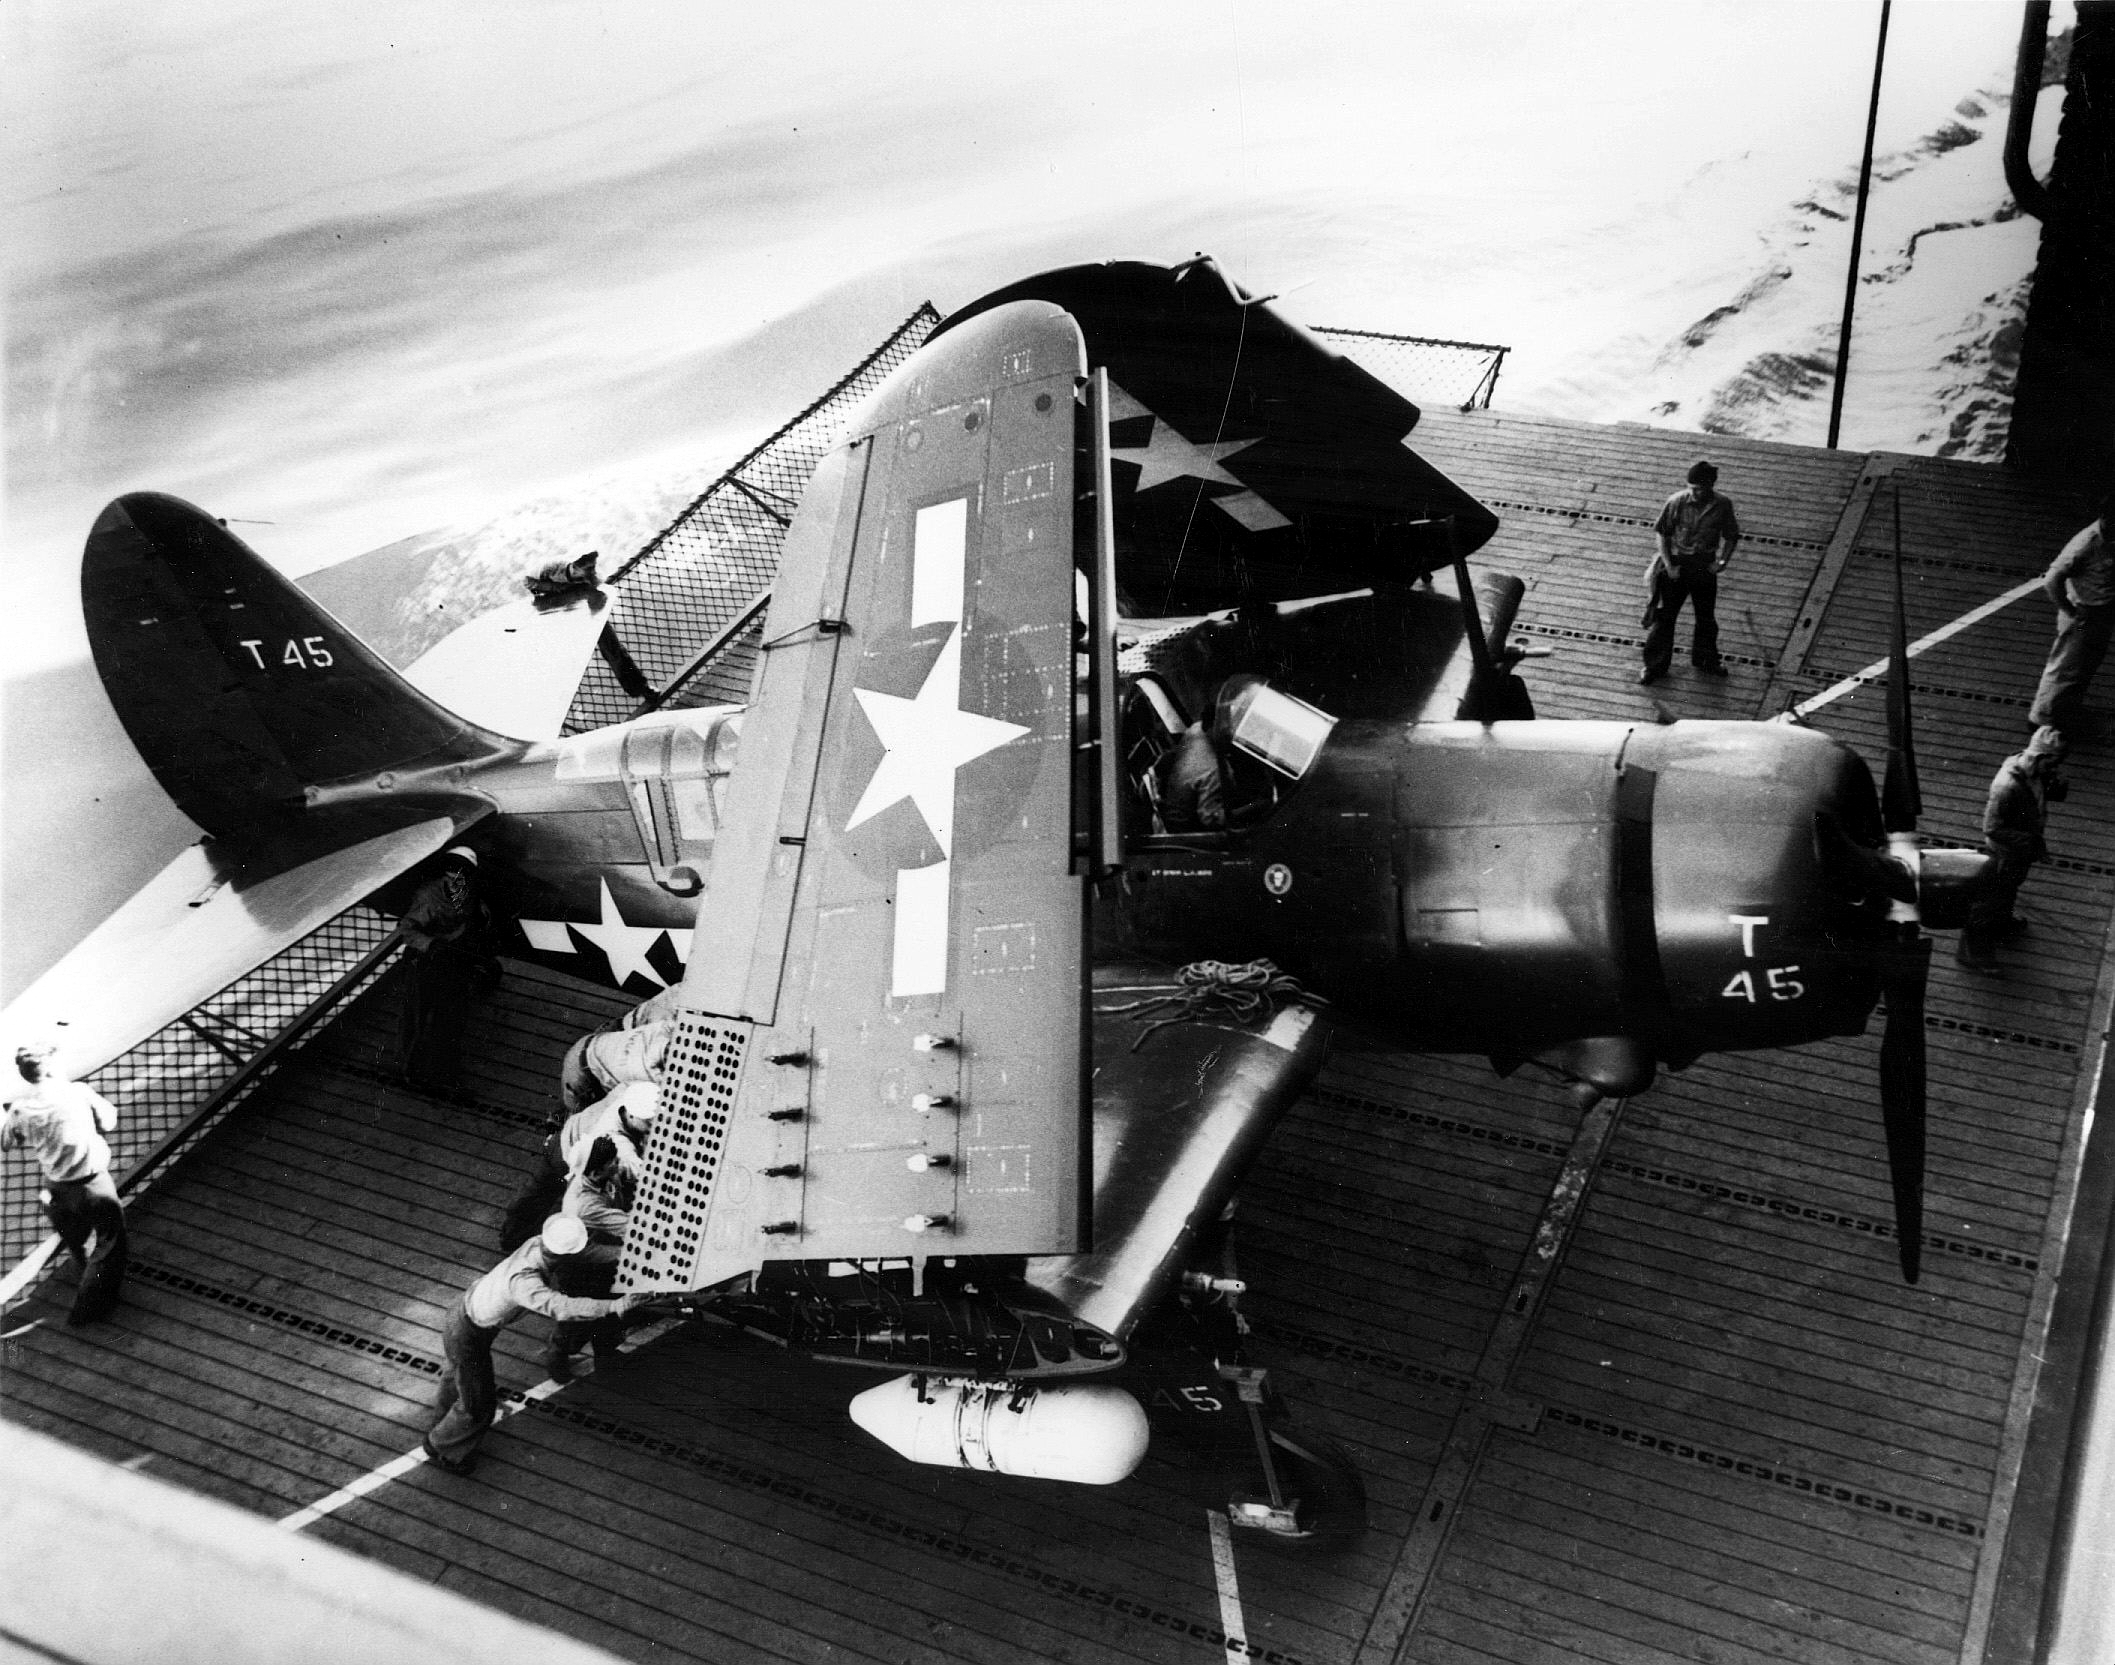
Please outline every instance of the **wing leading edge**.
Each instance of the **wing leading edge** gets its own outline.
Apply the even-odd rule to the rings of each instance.
[[[1087,1110],[1083,1088],[1085,882],[1075,858],[1074,507],[1081,344],[1076,325],[1054,305],[1002,307],[905,364],[817,474],[787,540],[768,615],[763,666],[691,955],[658,1123],[619,1279],[623,1288],[706,1288],[768,1260],[1068,1253],[1085,1245]]]
[[[70,1078],[89,1073],[142,1041],[451,842],[475,816],[437,816],[320,857],[260,881],[229,880],[207,843],[190,846],[0,1013],[0,1047],[34,1040],[57,1046],[59,1069]]]

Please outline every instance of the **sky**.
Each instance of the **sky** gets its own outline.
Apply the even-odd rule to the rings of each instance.
[[[85,654],[75,587],[81,541],[104,501],[125,490],[167,490],[210,509],[290,573],[606,479],[730,461],[823,391],[921,301],[948,310],[1036,269],[1111,256],[1173,262],[1203,250],[1301,322],[1509,344],[1501,402],[1514,409],[1695,425],[1697,408],[1646,382],[1664,344],[1806,237],[1790,205],[1855,177],[1880,7],[1857,0],[1401,0],[1037,5],[607,0],[10,0],[0,11],[0,168],[6,342],[0,552],[14,604],[0,613],[11,743],[0,764],[8,822],[74,813],[27,792],[37,771],[125,765],[107,715],[14,697],[27,674],[79,666]],[[1913,145],[1975,90],[2007,87],[2020,10],[2008,0],[1904,0],[1893,8],[1879,149]],[[1970,299],[2018,274],[2024,226],[1978,251],[1954,287]],[[1845,443],[1898,443],[1895,417],[1853,382]],[[23,716],[78,732],[92,766],[20,744]],[[1995,142],[1963,154],[1964,189],[2001,203]],[[1823,215],[1812,269],[1836,268],[1845,232]],[[1810,279],[1807,312],[1779,326],[1812,331],[1829,283]],[[11,829],[7,887],[25,882]]]
[[[1878,7],[1839,0],[1341,5],[728,5],[509,0],[507,4],[14,0],[4,9],[8,339],[5,557],[51,571],[116,491],[152,485],[251,525],[264,552],[297,570],[482,513],[574,476],[685,447],[736,447],[799,407],[921,299],[948,308],[1041,265],[1112,256],[1178,260],[1202,248],[1307,321],[1509,343],[1515,403],[1562,381],[1565,356],[1656,317],[1655,275],[1741,259],[1765,211],[1857,157]],[[2015,6],[1909,0],[1895,9],[1881,144],[1910,138],[2010,58]],[[30,651],[67,650],[63,628]]]

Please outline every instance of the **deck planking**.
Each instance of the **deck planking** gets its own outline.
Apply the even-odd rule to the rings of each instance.
[[[1316,1089],[1282,1123],[1245,1191],[1237,1241],[1257,1346],[1306,1424],[1348,1445],[1368,1479],[1373,1531],[1349,1553],[1314,1562],[1236,1544],[1247,1646],[1279,1661],[1976,1661],[2022,1428],[2016,1391],[2048,1286],[2048,1220],[2066,1180],[2115,893],[2114,771],[2090,741],[2021,906],[2033,929],[1997,979],[1962,974],[1941,945],[1926,1013],[1933,1082],[1924,1282],[1897,1278],[1872,1036],[1700,1062],[1622,1109],[1555,1272],[1522,1323],[1506,1311],[1579,1121],[1554,1084],[1347,1035]],[[636,1659],[1180,1662],[1225,1656],[1207,1521],[1213,1479],[1179,1451],[1156,1450],[1130,1482],[1095,1490],[910,1468],[851,1428],[841,1406],[867,1377],[805,1366],[751,1338],[692,1319],[505,1421],[470,1481],[418,1468],[308,1528],[325,1539]],[[70,1333],[57,1287],[17,1310],[5,1348],[4,1415],[271,1517],[292,1513],[414,1446],[429,1419],[443,1314],[495,1254],[498,1214],[534,1158],[566,1042],[624,1005],[607,991],[513,964],[471,1030],[472,1103],[444,1104],[391,1081],[394,989],[379,986],[132,1209],[139,1269],[113,1322]],[[1994,469],[1480,413],[1430,412],[1419,449],[1501,512],[1503,529],[1479,559],[1529,582],[1517,628],[1558,655],[1527,667],[1543,716],[1766,715],[1880,659],[1890,630],[1896,488],[1913,637],[2032,578],[2074,528],[2075,508]],[[1990,770],[2019,743],[2049,620],[2031,596],[1927,651],[1915,667],[1928,834],[1972,845]],[[1634,685],[1649,520],[1699,448],[1718,460],[1749,537],[1721,596],[1730,679]],[[1471,1451],[1465,1485],[1402,1613],[1386,1606],[1451,1451]],[[1885,747],[1882,688],[1838,698],[1813,719],[1878,761]],[[538,1336],[510,1331],[498,1349],[503,1389],[534,1385]],[[1498,1365],[1514,1420],[1461,1441]]]

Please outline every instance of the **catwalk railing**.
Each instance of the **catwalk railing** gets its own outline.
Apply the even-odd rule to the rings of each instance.
[[[1412,402],[1422,404],[1452,403],[1463,410],[1489,408],[1508,348],[1504,346],[1399,335],[1345,328],[1323,327],[1311,331]]]
[[[664,530],[608,578],[616,597],[599,658],[589,664],[565,721],[567,734],[608,726],[656,709],[745,702],[757,636],[784,535],[809,479],[824,456],[842,440],[850,414],[931,334],[941,315],[924,303],[840,382],[717,479]]]
[[[391,920],[364,906],[349,910],[84,1079],[117,1107],[120,1121],[110,1140],[114,1173],[123,1194],[136,1195],[248,1097],[267,1076],[387,969],[398,953]],[[40,1202],[41,1174],[29,1152],[14,1152],[0,1161],[0,1287],[10,1296],[36,1275],[29,1261],[49,1233]]]

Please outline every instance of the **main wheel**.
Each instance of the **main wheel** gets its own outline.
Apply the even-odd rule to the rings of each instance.
[[[1348,1548],[1362,1537],[1367,1527],[1367,1503],[1363,1481],[1347,1453],[1333,1441],[1285,1428],[1272,1428],[1270,1435],[1280,1488],[1286,1496],[1297,1499],[1293,1532],[1267,1530],[1251,1533],[1255,1539],[1302,1552],[1329,1552]]]

